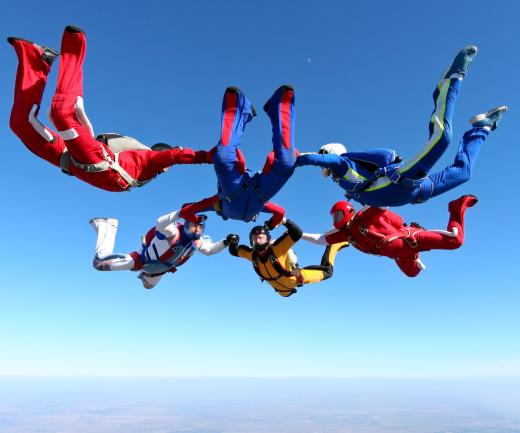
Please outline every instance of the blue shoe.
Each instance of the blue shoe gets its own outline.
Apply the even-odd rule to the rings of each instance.
[[[447,79],[455,75],[456,75],[460,78],[464,77],[471,63],[476,55],[478,50],[476,46],[470,45],[463,48],[455,57],[453,61],[451,66],[448,71],[443,74],[443,79]]]
[[[478,128],[489,127],[491,131],[496,129],[498,124],[505,113],[508,109],[508,106],[500,106],[490,110],[485,113],[477,115],[471,118],[469,122],[474,128]]]

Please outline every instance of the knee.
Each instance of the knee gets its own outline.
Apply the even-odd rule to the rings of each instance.
[[[456,169],[454,173],[455,175],[456,176],[452,177],[453,187],[459,186],[460,185],[470,180],[471,176],[471,168],[469,164],[463,163]]]
[[[447,147],[450,143],[452,139],[452,130],[450,125],[446,123],[444,125],[442,134],[439,141],[443,143]]]
[[[21,136],[25,135],[27,128],[31,126],[29,120],[29,113],[18,110],[13,109],[11,113],[10,120],[9,124],[11,129],[17,136]]]
[[[323,280],[326,280],[332,277],[333,276],[333,272],[334,268],[331,264],[328,265],[323,268],[325,268],[323,272],[324,277]]]
[[[96,255],[93,260],[92,264],[95,270],[100,271],[110,271],[110,261],[106,260],[99,259]]]

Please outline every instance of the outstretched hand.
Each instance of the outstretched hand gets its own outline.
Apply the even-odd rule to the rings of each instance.
[[[226,238],[223,242],[225,246],[233,245],[237,245],[238,244],[240,239],[239,235],[235,234],[228,234]]]

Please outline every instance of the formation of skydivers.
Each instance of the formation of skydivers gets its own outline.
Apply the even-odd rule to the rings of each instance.
[[[94,268],[102,271],[137,270],[144,288],[153,288],[166,273],[173,273],[197,251],[211,255],[228,248],[231,255],[249,260],[262,281],[266,281],[283,297],[291,296],[299,286],[324,280],[332,276],[335,257],[339,250],[350,245],[362,252],[392,258],[406,276],[415,277],[425,268],[419,257],[419,252],[435,249],[456,249],[464,243],[464,212],[478,202],[474,195],[465,195],[449,203],[449,219],[446,230],[428,230],[415,223],[407,225],[400,216],[385,207],[422,203],[469,180],[475,160],[485,139],[496,128],[507,108],[502,105],[470,119],[471,128],[463,135],[453,163],[440,171],[431,173],[432,168],[449,146],[452,133],[451,126],[455,103],[463,79],[477,52],[477,47],[467,46],[458,53],[436,87],[433,95],[435,106],[429,124],[429,140],[414,158],[406,162],[392,149],[375,148],[364,152],[349,152],[341,143],[330,143],[322,146],[317,153],[299,153],[294,146],[295,99],[293,86],[284,85],[277,89],[263,108],[272,123],[272,148],[261,171],[253,173],[248,170],[240,146],[246,124],[257,115],[254,107],[241,90],[235,87],[227,87],[222,104],[221,127],[218,144],[208,151],[173,147],[161,142],[149,147],[130,137],[117,134],[94,135],[92,126],[84,110],[82,67],[86,51],[86,33],[77,26],[66,26],[60,51],[17,37],[9,37],[8,41],[14,48],[19,60],[10,123],[11,128],[29,150],[69,174],[106,191],[119,192],[142,186],[175,164],[213,164],[217,178],[217,194],[199,201],[183,205],[180,209],[160,217],[143,238],[138,250],[125,254],[113,254],[118,222],[115,218],[94,218],[90,222],[97,234]],[[284,208],[270,201],[291,177],[296,167],[317,165],[342,188],[346,197],[364,206],[357,211],[349,201],[337,201],[330,210],[334,229],[324,234],[304,233],[296,223],[286,218]],[[214,211],[224,219],[255,221],[261,212],[272,214],[264,224],[253,227],[249,234],[250,246],[239,244],[239,236],[234,233],[214,244],[204,233],[208,211]],[[59,56],[58,80],[49,115],[55,131],[42,124],[38,119],[42,96],[51,67]],[[320,265],[300,267],[292,246],[301,239],[326,246]],[[283,235],[273,241],[270,231],[282,223],[287,229]]]

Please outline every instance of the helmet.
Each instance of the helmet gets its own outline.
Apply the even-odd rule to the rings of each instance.
[[[330,143],[323,145],[320,147],[319,154],[332,154],[341,155],[347,152],[346,148],[343,144],[339,143]]]
[[[356,211],[349,201],[339,201],[333,205],[330,211],[333,218],[333,224],[336,229],[340,229],[350,222],[355,215]]]
[[[269,230],[266,229],[262,226],[256,226],[251,229],[249,236],[250,242],[250,243],[254,250],[259,251],[261,251],[265,249],[269,244],[271,237]],[[267,241],[263,244],[255,244],[253,239],[254,238],[252,237],[261,234],[265,234],[267,237]]]
[[[199,222],[196,223],[191,221],[185,221],[183,227],[183,231],[185,236],[190,240],[195,240],[199,239],[202,235],[205,229],[205,221],[207,220],[207,216],[203,214],[198,214]],[[197,228],[201,228],[198,231]]]

